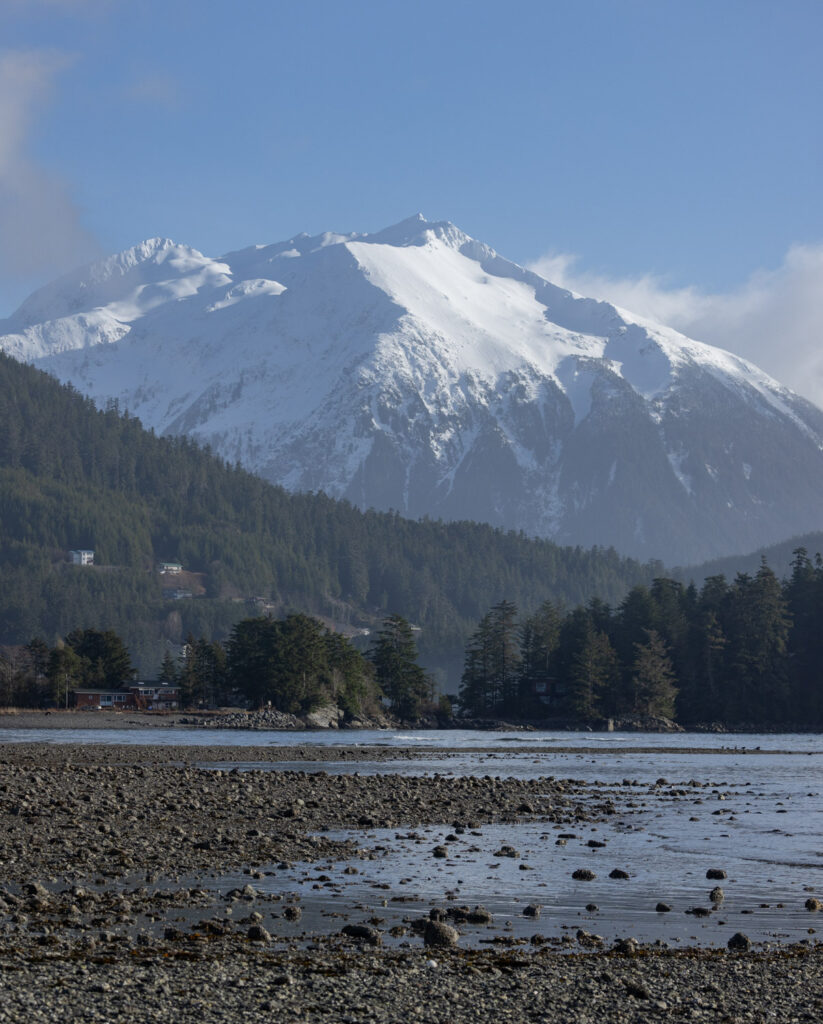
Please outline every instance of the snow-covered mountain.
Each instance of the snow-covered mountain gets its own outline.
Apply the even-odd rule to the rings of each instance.
[[[506,260],[451,225],[416,217],[376,234],[300,236],[280,244],[250,247],[215,259],[168,240],[153,239],[36,291],[0,328],[0,348],[57,376],[103,404],[112,398],[158,432],[190,434],[263,476],[294,490],[322,490],[361,506],[396,510],[405,515],[482,520],[571,543],[613,545],[623,553],[683,563],[749,549],[823,526],[823,412],[742,359],[612,306],[575,295]]]

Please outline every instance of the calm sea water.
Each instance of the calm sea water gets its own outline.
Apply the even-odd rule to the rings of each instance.
[[[136,745],[298,746],[303,745],[334,746],[429,747],[439,749],[468,750],[495,747],[510,748],[567,747],[614,751],[640,747],[663,751],[679,748],[708,749],[784,750],[794,752],[823,753],[823,734],[758,734],[610,733],[551,731],[518,732],[506,731],[449,730],[396,731],[386,730],[339,730],[283,731],[195,728],[191,729],[158,727],[142,729],[55,728],[35,729],[0,728],[0,742],[82,743]]]

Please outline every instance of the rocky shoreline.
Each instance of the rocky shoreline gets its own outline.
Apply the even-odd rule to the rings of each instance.
[[[219,1021],[279,1019],[291,1021],[640,1021],[671,1015],[694,1021],[816,1021],[823,1017],[822,947],[814,940],[734,950],[676,950],[624,940],[610,943],[572,924],[563,937],[518,939],[488,923],[484,948],[467,948],[461,933],[485,912],[447,902],[393,930],[351,903],[323,866],[334,861],[355,879],[380,851],[379,830],[401,830],[435,866],[490,827],[531,821],[561,842],[587,828],[603,836],[638,800],[637,786],[613,787],[567,779],[333,774],[321,767],[326,761],[418,758],[419,751],[388,748],[235,748],[0,743],[0,1021]],[[292,881],[298,864],[331,910],[322,929],[309,927]],[[215,765],[240,757],[250,760],[318,760],[306,770],[250,771],[199,767],[198,761]],[[443,845],[434,847],[414,831],[426,825],[448,826]],[[680,785],[661,779],[651,788],[664,800],[677,798]],[[498,857],[518,857],[518,850],[502,845]],[[230,887],[222,880],[233,873],[241,880]],[[383,900],[407,899],[398,889]],[[521,911],[539,918],[539,907]]]
[[[203,941],[177,954],[160,948],[113,951],[77,958],[0,953],[3,987],[0,1021],[52,1024],[56,1020],[217,1023],[242,1021],[335,1022],[413,1022],[419,1024],[472,1024],[489,1021],[539,1021],[548,1024],[581,1024],[598,1021],[626,1024],[668,1019],[745,1024],[820,1021],[823,1010],[820,955],[818,950],[795,949],[769,954],[729,954],[705,953],[561,956],[539,952],[529,955],[491,952],[377,953],[370,949],[347,951],[264,951],[247,942]]]
[[[57,709],[51,710],[24,709],[0,710],[0,738],[4,729],[79,729],[83,730],[188,729],[195,730],[212,729],[266,731],[326,731],[391,730],[406,729],[420,731],[435,729],[522,733],[545,731],[576,733],[602,732],[677,733],[688,735],[715,734],[820,734],[818,730],[799,722],[782,723],[767,730],[748,723],[701,722],[685,728],[666,718],[631,718],[582,722],[564,719],[517,721],[465,719],[436,717],[412,722],[402,722],[385,715],[369,719],[347,718],[337,709],[323,708],[302,717],[272,709],[250,710],[164,712]]]

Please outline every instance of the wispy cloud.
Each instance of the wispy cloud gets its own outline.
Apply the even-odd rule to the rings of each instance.
[[[778,269],[756,271],[739,287],[723,293],[710,293],[693,286],[677,288],[668,286],[664,278],[650,273],[636,277],[612,277],[585,271],[575,255],[552,252],[535,262],[531,268],[552,282],[582,294],[609,301],[624,308],[666,324],[694,338],[728,349],[753,362],[823,408],[823,245],[792,245]]]
[[[30,137],[38,115],[48,100],[56,77],[71,65],[73,58],[60,51],[0,51],[0,273],[21,280],[33,275],[54,274],[96,255],[97,246],[83,224],[81,214],[66,183],[39,163],[30,152]]]
[[[180,109],[183,103],[183,91],[178,80],[169,74],[157,72],[143,75],[133,81],[127,90],[126,95],[131,99],[156,105],[171,111]]]

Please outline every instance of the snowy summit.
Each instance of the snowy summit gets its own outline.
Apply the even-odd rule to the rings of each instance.
[[[61,279],[33,294],[0,328],[0,348],[69,382],[102,404],[110,398],[159,432],[192,435],[225,456],[292,490],[321,490],[361,506],[396,510],[405,515],[477,519],[570,543],[612,545],[623,553],[681,563],[748,549],[818,527],[823,492],[823,413],[750,363],[615,307],[575,295],[502,258],[448,222],[430,223],[418,216],[373,235],[326,234],[240,250],[215,259],[165,239],[153,239]]]

